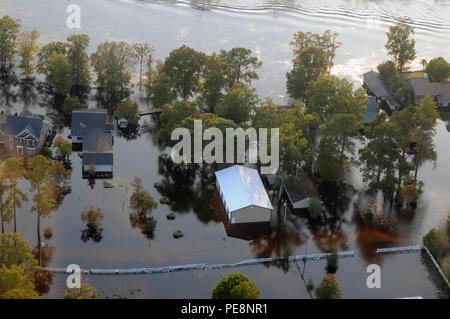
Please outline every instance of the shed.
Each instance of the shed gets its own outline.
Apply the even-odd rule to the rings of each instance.
[[[239,165],[235,165],[225,169],[215,172],[216,178],[216,185],[221,196],[222,201],[229,220],[232,224],[255,223],[261,222],[264,223],[270,223],[271,215],[273,208],[268,195],[257,170]]]
[[[313,183],[309,179],[305,178],[290,177],[285,179],[283,183],[283,188],[286,195],[291,208],[295,210],[300,209],[305,209],[309,208],[310,202],[311,197],[318,197],[318,193]]]

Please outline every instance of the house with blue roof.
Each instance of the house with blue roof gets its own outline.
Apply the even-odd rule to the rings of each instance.
[[[221,197],[224,208],[228,219],[231,224],[262,223],[270,223],[273,208],[271,202],[257,170],[239,165],[235,165],[216,172],[215,171],[216,181],[216,185]]]

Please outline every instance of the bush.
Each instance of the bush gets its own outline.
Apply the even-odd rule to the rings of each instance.
[[[339,284],[336,279],[334,274],[327,274],[323,279],[319,286],[316,288],[315,293],[317,299],[338,299],[342,298],[342,293]]]
[[[174,212],[169,212],[166,216],[166,218],[170,220],[174,220],[176,216]]]
[[[311,197],[309,205],[308,210],[310,217],[314,219],[318,217],[322,214],[323,210],[323,206],[320,200],[316,197]]]
[[[173,233],[173,237],[177,239],[183,237],[184,235],[182,231],[181,230],[177,230]]]
[[[443,58],[442,57],[438,57],[429,61],[426,67],[426,72],[428,75],[430,82],[440,82],[447,79],[449,77],[450,73],[450,66],[448,62]]]
[[[234,273],[222,279],[215,287],[212,291],[211,299],[255,299],[259,298],[260,294],[260,289],[255,283],[250,281],[249,277],[241,273]]]
[[[449,238],[447,234],[440,230],[432,229],[423,237],[423,243],[429,250],[438,263],[442,257],[444,257],[445,252],[449,247]]]
[[[450,257],[446,257],[442,262],[441,267],[442,270],[448,281],[449,280],[450,282]]]
[[[39,153],[40,154],[49,159],[52,159],[52,151],[49,147],[43,146],[45,147],[42,147]]]
[[[337,271],[339,262],[339,258],[336,252],[332,252],[327,258],[327,261],[326,270],[328,274],[335,274]]]
[[[163,204],[170,204],[170,201],[167,197],[163,196],[160,198],[160,203]]]
[[[46,240],[47,238],[47,240],[51,238],[53,234],[53,231],[51,226],[46,226],[44,229],[44,236]]]
[[[157,222],[156,221],[154,218],[150,218],[145,225],[144,231],[146,235],[153,235],[154,232],[156,227]]]

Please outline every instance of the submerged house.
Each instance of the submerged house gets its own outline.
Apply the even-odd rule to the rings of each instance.
[[[239,165],[235,165],[216,172],[216,185],[221,197],[222,202],[228,219],[231,224],[251,224],[262,223],[270,225],[271,217],[273,208],[268,195],[265,189],[257,170]]]
[[[92,165],[95,167],[96,176],[107,177],[111,177],[113,170],[113,140],[114,124],[107,123],[107,114],[106,110],[94,109],[78,109],[73,111],[72,116],[72,125],[71,134],[72,144],[74,148],[82,151],[82,161],[83,175],[86,175]]]
[[[315,197],[319,198],[318,193],[314,185],[310,180],[306,178],[289,177],[283,181],[283,190],[286,197],[291,208],[294,212],[301,211],[309,208],[311,198]]]
[[[363,122],[365,125],[369,125],[380,113],[380,107],[376,97],[372,96],[368,96],[368,103],[363,107],[366,107],[364,114]]]
[[[363,74],[363,87],[365,88],[369,95],[376,97],[377,101],[387,106],[390,111],[392,111],[400,109],[400,104],[392,97],[384,83],[380,77],[379,73],[372,71],[370,71]]]
[[[450,81],[443,81],[439,83],[435,82],[431,82],[425,77],[412,77],[408,78],[408,82],[413,91],[414,95],[414,101],[415,105],[420,105],[422,99],[426,96],[433,97],[436,102],[438,106],[445,107],[450,106]]]
[[[8,155],[28,155],[32,156],[40,152],[48,136],[50,128],[49,124],[44,122],[41,117],[28,111],[22,111],[19,116],[15,116],[4,114],[0,114],[0,144]]]

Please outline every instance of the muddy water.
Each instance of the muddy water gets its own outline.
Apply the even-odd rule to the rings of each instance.
[[[335,210],[335,218],[324,225],[312,225],[305,219],[288,214],[285,225],[282,212],[274,221],[272,234],[250,240],[224,237],[225,228],[212,203],[215,188],[197,176],[184,178],[169,173],[159,159],[162,150],[157,143],[157,124],[147,120],[149,128],[134,139],[128,140],[116,132],[114,148],[114,182],[122,186],[106,190],[99,179],[92,188],[81,176],[81,160],[75,152],[71,157],[73,171],[70,181],[71,191],[51,218],[43,220],[42,230],[47,224],[53,228],[53,236],[48,242],[50,247],[44,263],[53,267],[76,263],[84,267],[116,267],[157,266],[197,263],[229,263],[252,257],[284,254],[289,245],[292,254],[333,250],[356,250],[355,258],[342,261],[337,276],[346,297],[396,297],[420,295],[430,298],[438,297],[438,289],[430,279],[419,255],[375,256],[375,247],[394,245],[420,244],[422,236],[432,227],[444,229],[450,206],[450,134],[446,127],[450,122],[439,121],[435,142],[438,153],[436,165],[425,163],[420,167],[419,178],[426,184],[415,213],[404,216],[395,211],[390,214],[396,226],[395,231],[387,231],[359,225],[354,218],[359,211],[367,208],[369,199],[352,189],[336,193],[326,188],[320,191],[328,206]],[[396,18],[408,16],[415,21],[418,58],[413,65],[418,67],[420,59],[441,56],[450,58],[449,9],[447,1],[338,1],[306,1],[228,2],[220,1],[155,3],[146,1],[82,1],[76,1],[82,7],[82,29],[77,31],[91,36],[91,52],[101,41],[120,40],[152,43],[156,49],[156,56],[163,58],[174,48],[183,43],[208,53],[237,46],[249,47],[264,62],[255,85],[261,97],[271,96],[279,103],[285,103],[285,73],[290,69],[291,49],[288,44],[296,30],[319,32],[330,29],[340,32],[341,47],[337,53],[334,73],[352,80],[358,86],[361,82],[361,74],[387,58],[384,51],[385,31]],[[142,289],[137,295],[149,297],[208,297],[211,288],[226,272],[212,273],[184,273],[146,277],[91,277],[89,281],[109,295],[115,292],[128,294],[130,289]],[[0,15],[7,14],[21,19],[24,30],[39,28],[42,42],[64,39],[73,32],[65,27],[67,2],[44,0],[1,0]],[[157,223],[154,239],[149,240],[130,223],[128,203],[131,192],[129,183],[135,175],[141,177],[144,185],[158,202],[160,195],[152,184],[165,179],[170,184],[167,195],[172,201],[171,206],[160,205],[154,213]],[[263,266],[247,267],[241,270],[257,282],[265,297],[307,298],[303,283],[294,264],[288,270],[274,266],[267,268]],[[81,241],[81,231],[86,227],[79,218],[83,208],[90,205],[102,207],[104,215],[102,241]],[[369,290],[365,285],[365,267],[372,262],[380,263],[386,270],[386,281],[389,285],[378,291]],[[30,203],[25,203],[18,216],[18,230],[36,246],[36,219],[30,212]],[[317,284],[324,275],[324,262],[310,262],[304,277],[312,277]],[[57,298],[63,294],[64,276],[56,276],[46,296]],[[28,105],[33,112],[45,114],[49,109],[39,97]],[[354,171],[349,180],[358,191],[363,187],[359,173]],[[24,107],[20,99],[15,103],[2,103],[1,107],[19,111]],[[180,228],[186,236],[179,240],[172,238],[172,232]],[[170,222],[164,216],[170,211],[176,212],[176,219]],[[65,127],[58,133],[65,137],[70,133]],[[199,4],[207,7],[199,11]],[[96,106],[92,98],[90,107]]]

